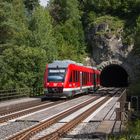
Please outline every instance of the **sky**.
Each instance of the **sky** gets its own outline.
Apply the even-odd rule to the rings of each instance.
[[[44,8],[47,4],[49,0],[40,0],[40,5],[44,6]]]

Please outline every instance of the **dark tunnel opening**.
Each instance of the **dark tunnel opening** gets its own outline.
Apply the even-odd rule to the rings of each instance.
[[[126,71],[123,67],[120,66],[115,64],[113,64],[106,66],[101,72],[101,78],[100,76],[101,81],[101,85],[105,87],[127,87],[128,85],[128,75]]]

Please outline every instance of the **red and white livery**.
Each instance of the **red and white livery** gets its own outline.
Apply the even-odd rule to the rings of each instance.
[[[44,92],[46,96],[53,97],[53,96],[58,97],[63,97],[61,96],[70,97],[84,92],[88,92],[88,91],[97,89],[100,85],[100,71],[95,68],[86,66],[83,66],[83,65],[70,60],[65,60],[63,61],[54,61],[53,63],[46,65],[46,68],[44,76]]]

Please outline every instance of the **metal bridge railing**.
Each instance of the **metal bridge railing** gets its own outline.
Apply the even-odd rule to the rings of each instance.
[[[8,100],[13,99],[25,97],[32,97],[41,96],[45,93],[43,93],[43,88],[42,87],[38,87],[36,88],[26,88],[14,89],[4,90],[0,90],[0,101]]]

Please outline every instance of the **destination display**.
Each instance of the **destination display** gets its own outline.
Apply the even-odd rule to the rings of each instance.
[[[65,69],[51,69],[50,68],[49,73],[65,73]]]

